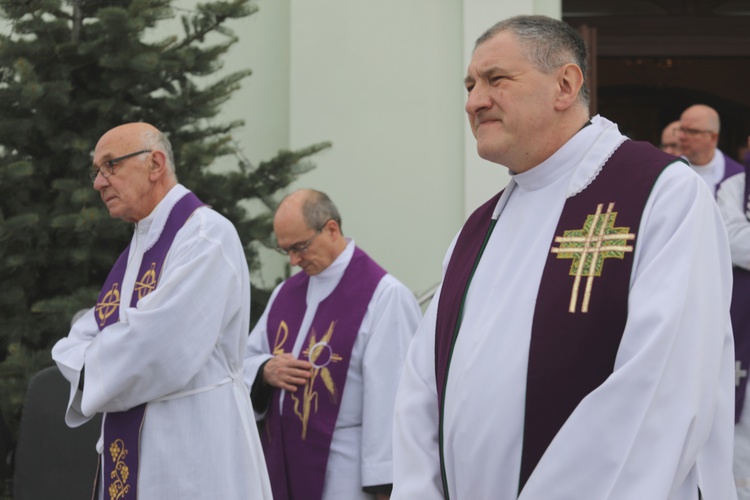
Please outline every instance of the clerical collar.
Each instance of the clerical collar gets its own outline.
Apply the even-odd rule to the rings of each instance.
[[[564,175],[570,175],[569,186],[566,195],[570,197],[583,190],[593,179],[606,161],[626,138],[619,131],[617,125],[598,115],[591,119],[591,126],[585,126],[550,157],[535,167],[513,177],[511,181],[526,190],[533,190],[542,188]]]
[[[582,126],[576,134],[580,133],[582,130],[590,125],[592,125],[592,120],[589,118],[586,123]],[[508,169],[509,175],[512,177],[518,174],[512,170]]]
[[[355,247],[354,239],[346,237],[347,246],[337,258],[325,269],[316,275],[310,276],[309,284],[307,292],[308,303],[312,297],[325,298],[333,291],[340,281],[353,255]]]
[[[134,236],[146,237],[145,248],[150,248],[158,239],[165,225],[172,208],[189,190],[180,184],[176,184],[167,193],[148,216],[135,224]]]

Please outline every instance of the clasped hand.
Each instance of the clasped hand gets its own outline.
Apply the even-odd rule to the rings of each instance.
[[[266,363],[263,369],[263,375],[265,382],[272,386],[291,392],[295,392],[298,386],[304,385],[310,377],[312,365],[306,361],[298,359],[289,353],[277,354]]]

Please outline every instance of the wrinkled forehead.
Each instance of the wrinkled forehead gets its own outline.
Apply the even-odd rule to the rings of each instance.
[[[530,63],[523,55],[517,38],[509,31],[503,31],[496,34],[476,47],[472,55],[467,71],[466,80],[474,80],[479,77],[484,77],[488,74],[497,71],[507,72],[516,67],[530,65]]]
[[[96,145],[94,152],[94,162],[96,162],[136,151],[144,148],[142,131],[137,126],[120,126],[105,133],[99,140]]]

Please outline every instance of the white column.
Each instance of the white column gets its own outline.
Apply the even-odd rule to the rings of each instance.
[[[463,89],[461,3],[450,0],[382,0],[378,2],[353,2],[349,0],[291,0],[290,146],[295,149],[318,141],[332,141],[334,147],[312,159],[318,168],[304,175],[294,187],[313,187],[327,192],[342,211],[344,235],[352,236],[363,249],[417,293],[439,281],[444,252],[463,221],[463,134]]]
[[[273,157],[280,148],[296,149],[321,141],[331,141],[334,147],[311,158],[317,168],[301,177],[292,188],[311,187],[327,192],[342,211],[344,234],[354,237],[359,245],[418,294],[440,281],[442,259],[449,244],[470,211],[508,183],[505,167],[480,160],[464,114],[465,93],[463,81],[475,39],[495,21],[517,14],[539,13],[559,17],[560,0],[517,0],[510,2],[491,0],[382,0],[378,2],[353,2],[349,0],[257,0],[259,13],[232,24],[241,40],[227,55],[225,71],[249,67],[254,72],[224,110],[218,120],[245,119],[246,126],[234,134],[246,155],[255,163]],[[268,286],[282,273],[286,261],[270,252],[262,252],[261,284]]]

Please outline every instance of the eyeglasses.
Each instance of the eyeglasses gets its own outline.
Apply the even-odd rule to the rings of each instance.
[[[293,253],[299,256],[303,255],[316,237],[321,234],[326,225],[333,219],[329,219],[318,229],[316,230],[316,234],[314,235],[308,240],[304,242],[296,244],[288,248],[285,248],[278,246],[275,249],[276,251],[285,256],[287,256],[292,253]]]
[[[104,178],[108,178],[115,173],[114,167],[118,163],[135,156],[145,153],[151,152],[151,150],[143,150],[136,152],[102,162],[97,169],[90,171],[90,178],[93,183],[100,173]]]
[[[303,255],[316,237],[322,232],[322,228],[317,230],[316,234],[311,238],[305,242],[296,244],[288,248],[285,248],[278,246],[274,249],[284,256],[288,256],[291,252],[299,256]]]
[[[661,143],[659,147],[663,150],[670,148],[672,149],[676,149],[680,146],[679,145],[678,143]]]
[[[716,133],[710,130],[706,130],[696,129],[690,128],[681,127],[677,129],[679,133],[683,133],[687,135],[695,135],[703,133],[707,133],[711,134]]]

